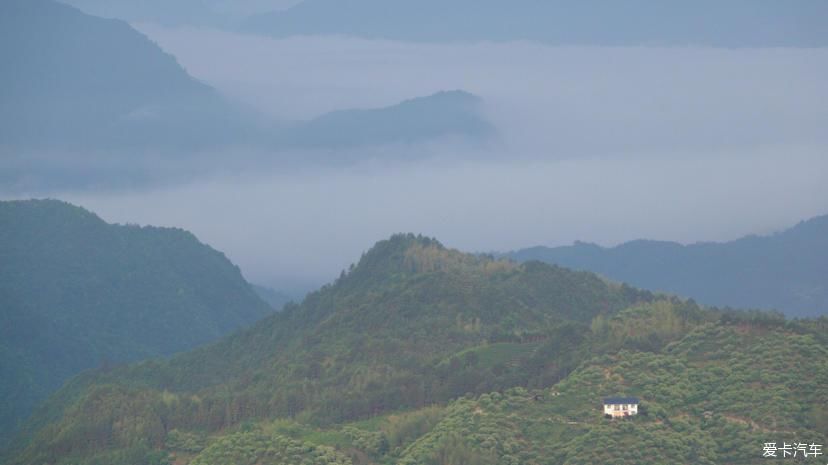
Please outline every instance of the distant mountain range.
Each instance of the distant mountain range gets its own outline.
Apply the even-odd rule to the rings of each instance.
[[[508,253],[508,257],[522,262],[536,260],[580,270],[588,270],[631,285],[691,297],[704,304],[745,308],[776,309],[790,316],[807,316],[828,315],[828,214],[803,222],[783,232],[769,236],[750,236],[726,243],[702,243],[686,245],[670,242],[639,240],[608,248],[581,242],[565,247],[534,247]]]
[[[803,0],[792,2],[769,0],[703,0],[688,2],[667,2],[656,0],[586,0],[577,2],[560,0],[521,0],[505,2],[501,0],[305,0],[291,9],[253,16],[242,25],[243,31],[282,37],[298,35],[346,35],[397,40],[437,42],[450,41],[488,41],[534,40],[556,45],[647,46],[786,47],[818,47],[828,45],[828,32],[824,26],[828,18],[828,4],[820,0]]]
[[[274,310],[258,297],[237,268],[223,255],[201,242],[184,230],[107,224],[93,213],[59,201],[37,200],[0,202],[0,443],[8,439],[12,430],[30,413],[34,406],[79,372],[91,368],[107,369],[124,362],[170,354],[212,341],[229,332],[250,324]]]
[[[478,98],[463,92],[443,92],[380,109],[339,111],[307,121],[276,122],[225,101],[216,90],[192,78],[173,58],[124,21],[98,18],[52,0],[8,0],[0,3],[0,59],[8,71],[0,75],[0,188],[19,191],[100,186],[135,187],[209,172],[213,167],[246,166],[281,161],[351,161],[363,152],[354,152],[348,157],[323,153],[327,151],[393,144],[416,144],[449,136],[478,140],[493,134],[495,129],[483,118]],[[320,151],[310,157],[306,151]]]

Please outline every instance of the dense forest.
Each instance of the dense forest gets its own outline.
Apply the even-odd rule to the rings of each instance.
[[[538,260],[570,268],[591,271],[634,286],[673,293],[710,305],[749,308],[775,309],[793,317],[811,317],[828,314],[828,288],[824,279],[828,274],[828,216],[820,216],[801,223],[780,233],[768,236],[749,236],[731,242],[682,245],[677,243],[641,240],[630,242],[611,248],[580,242],[572,246],[551,248],[545,247],[534,247],[506,254],[510,258],[520,261]]]
[[[819,442],[828,432],[828,341],[826,320],[787,321],[779,314],[718,310],[604,281],[594,275],[535,262],[522,264],[460,253],[425,237],[398,235],[377,244],[335,282],[253,326],[206,347],[173,357],[87,373],[73,380],[38,410],[10,453],[9,463],[101,464],[154,463],[200,464],[215,463],[263,464],[304,463],[409,464],[698,463],[759,463],[764,439]],[[614,422],[603,419],[600,408],[602,395],[639,395],[644,413],[634,420]],[[633,448],[594,445],[639,443]]]
[[[182,230],[150,227],[110,225],[89,211],[58,201],[0,201],[0,438],[8,439],[12,431],[31,411],[35,404],[59,388],[67,379],[85,369],[96,368],[108,370],[120,363],[179,352],[216,339],[234,330],[252,323],[273,311],[257,296],[238,270],[224,255],[201,243],[191,234]]]

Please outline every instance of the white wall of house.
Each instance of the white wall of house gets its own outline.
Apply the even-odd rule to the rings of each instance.
[[[638,404],[604,404],[604,414],[616,417],[625,415],[629,416],[638,414]]]

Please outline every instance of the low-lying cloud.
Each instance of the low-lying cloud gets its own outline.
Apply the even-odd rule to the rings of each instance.
[[[305,120],[337,109],[385,107],[409,98],[458,88],[482,97],[487,115],[499,130],[500,140],[484,145],[447,143],[362,149],[361,161],[343,164],[281,165],[278,154],[258,154],[258,162],[151,189],[64,191],[49,194],[89,207],[111,221],[186,227],[237,262],[251,280],[279,287],[286,283],[320,283],[335,276],[376,241],[396,232],[417,232],[435,236],[448,245],[471,251],[506,250],[539,244],[558,245],[581,239],[609,245],[636,238],[694,241],[732,239],[748,233],[770,233],[828,211],[828,105],[824,76],[828,74],[828,49],[750,49],[549,47],[533,43],[413,44],[334,37],[309,37],[277,40],[196,29],[172,29],[143,24],[138,27],[176,56],[190,73],[231,97],[282,121]],[[233,153],[210,155],[231,158]]]
[[[106,220],[186,227],[237,262],[251,280],[278,286],[283,282],[321,283],[333,277],[375,242],[397,232],[417,232],[438,237],[447,245],[471,251],[509,250],[535,244],[559,245],[581,240],[610,244],[637,237],[688,241],[732,239],[748,233],[768,233],[826,211],[828,162],[821,151],[804,148],[790,154],[782,166],[774,152],[712,153],[677,159],[634,158],[504,162],[440,162],[351,167],[347,169],[285,174],[245,175],[150,191],[97,194],[64,194],[60,196],[99,212]]]
[[[168,29],[143,25],[142,29],[177,57],[192,74],[260,110],[284,119],[305,119],[337,109],[386,106],[414,96],[427,95],[446,89],[462,89],[482,97],[489,104],[489,115],[505,133],[511,146],[540,158],[594,155],[647,150],[667,151],[826,142],[828,135],[823,129],[828,118],[828,91],[821,78],[828,73],[828,49],[739,49],[616,47],[551,47],[528,42],[463,44],[417,44],[338,37],[302,37],[280,40],[195,29]]]

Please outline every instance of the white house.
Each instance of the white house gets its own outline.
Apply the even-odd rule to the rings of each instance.
[[[622,418],[637,415],[640,402],[639,398],[631,397],[610,397],[604,399],[604,415],[613,418]]]

